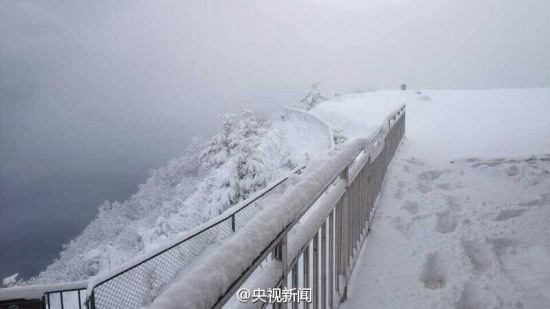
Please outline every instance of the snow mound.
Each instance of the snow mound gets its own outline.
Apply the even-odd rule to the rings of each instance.
[[[327,122],[336,130],[344,132],[347,140],[352,140],[358,138],[366,138],[377,132],[384,120],[389,114],[412,98],[412,94],[408,92],[384,91],[371,92],[338,96],[328,102],[324,102],[311,110],[311,112]]]

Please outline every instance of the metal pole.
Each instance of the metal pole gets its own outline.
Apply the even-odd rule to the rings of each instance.
[[[310,247],[309,242],[305,249],[303,255],[303,264],[304,262],[303,269],[303,285],[304,289],[306,289],[311,286],[309,281],[310,279],[309,271],[310,267],[309,266],[309,255]],[[309,303],[305,303],[304,307],[309,309]]]
[[[349,182],[348,184],[349,176],[349,166],[344,169],[342,177],[346,183],[346,191],[343,197],[341,207],[341,215],[340,219],[341,223],[341,251],[339,252],[340,256],[340,271],[339,275],[342,279],[344,286],[339,286],[339,292],[342,303],[347,297],[347,290],[349,255],[349,194],[348,190]]]
[[[326,272],[327,269],[326,264],[327,259],[326,256],[327,251],[326,240],[327,239],[326,234],[327,229],[326,228],[326,221],[322,224],[321,231],[321,307],[324,309],[326,308],[326,290],[327,286],[326,281],[327,277]]]
[[[292,288],[295,290],[293,291],[297,291],[298,285],[298,261],[294,266],[292,270]],[[297,299],[293,302],[292,308],[294,309],[298,309],[298,305],[299,303]]]
[[[334,230],[334,218],[335,214],[334,209],[329,215],[329,290],[328,288],[329,294],[329,305],[332,309],[334,305],[333,301],[334,287],[334,234],[333,236]]]
[[[318,309],[319,307],[319,286],[318,282],[319,276],[319,269],[318,265],[319,261],[318,244],[319,241],[318,236],[318,232],[314,235],[313,242],[313,286],[312,293],[313,303],[313,307],[314,309]]]

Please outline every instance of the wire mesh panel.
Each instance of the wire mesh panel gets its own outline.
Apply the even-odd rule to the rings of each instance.
[[[180,270],[194,260],[208,247],[219,242],[238,231],[261,210],[270,205],[285,191],[289,179],[284,179],[264,193],[257,197],[227,218],[208,227],[199,233],[160,253],[95,286],[90,299],[90,308],[137,308],[151,303],[164,285],[172,280]]]
[[[47,292],[45,296],[45,301],[44,308],[51,309],[78,309],[85,308],[85,303],[86,289],[78,289],[74,290],[67,290],[63,291]]]
[[[227,219],[205,230],[191,238],[137,265],[129,270],[102,283],[95,287],[93,293],[94,302],[96,308],[137,308],[148,304],[155,298],[162,287],[167,283],[172,280],[182,267],[190,263],[208,247],[233,233],[230,219]]]
[[[244,225],[260,211],[269,205],[273,203],[284,193],[285,189],[285,183],[289,180],[285,180],[271,190],[266,193],[257,199],[252,203],[248,206],[242,209],[234,215],[235,217],[235,231],[239,231]]]

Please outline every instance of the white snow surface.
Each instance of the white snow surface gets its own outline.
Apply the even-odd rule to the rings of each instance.
[[[406,119],[406,138],[389,168],[382,194],[377,203],[372,228],[352,275],[344,308],[550,308],[550,180],[550,89],[512,89],[506,90],[438,91],[422,91],[420,95],[408,92]],[[358,117],[351,123],[359,123],[361,115],[347,111],[348,115]]]
[[[373,226],[352,275],[344,308],[550,308],[550,155],[550,122],[545,119],[550,113],[550,89],[512,89],[506,90],[439,91],[383,91],[345,96],[319,105],[311,111],[342,132],[348,140],[358,137],[370,137],[388,114],[402,103],[407,103],[405,140],[389,169],[381,197],[377,201]],[[190,271],[183,274],[154,301],[150,308],[207,307],[248,265],[262,247],[296,215],[314,192],[342,160],[330,161],[319,165],[283,197],[276,206],[262,213],[238,234]],[[337,153],[338,159],[362,148],[367,140],[359,140]]]
[[[380,91],[366,93],[338,96],[329,101],[322,103],[310,111],[332,125],[335,129],[344,131],[348,140],[352,140],[358,138],[367,138],[378,131],[378,128],[383,124],[383,120],[397,108],[411,98],[410,92],[385,91]]]

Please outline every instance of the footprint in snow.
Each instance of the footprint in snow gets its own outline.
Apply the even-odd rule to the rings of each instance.
[[[433,181],[437,179],[443,175],[452,172],[449,170],[432,170],[430,171],[424,172],[419,174],[417,177],[419,180],[424,181]]]
[[[550,194],[545,193],[540,195],[539,198],[534,199],[524,202],[518,203],[518,205],[523,206],[545,206],[550,205]]]
[[[511,177],[516,176],[519,174],[519,168],[515,165],[513,165],[505,169],[506,174]]]
[[[404,193],[402,188],[398,188],[394,191],[394,195],[395,199],[400,200],[403,198]]]
[[[425,163],[413,157],[409,158],[411,159],[405,159],[404,161],[417,166],[424,166],[425,164]]]
[[[459,182],[445,182],[438,184],[438,187],[445,190],[450,191],[464,188],[464,186]]]
[[[477,241],[463,241],[462,246],[464,250],[466,255],[471,263],[472,264],[474,273],[478,275],[482,273],[488,269],[494,264],[495,260],[493,252],[490,250],[490,246],[486,243],[482,243]]]
[[[417,182],[417,189],[422,193],[427,193],[431,191],[432,191],[432,189],[427,183],[423,182],[419,182],[418,184]]]
[[[426,256],[426,260],[423,266],[420,278],[420,280],[426,288],[431,289],[440,289],[445,287],[446,282],[446,278],[445,271],[443,267],[441,258],[439,253],[431,253]]]
[[[437,214],[438,220],[437,218],[436,229],[439,233],[447,233],[452,232],[456,229],[457,225],[457,221],[455,217],[451,212],[447,210],[448,211],[441,212]]]
[[[508,209],[504,210],[501,210],[495,218],[494,221],[507,221],[512,218],[521,216],[523,214],[528,210],[525,209]]]
[[[457,211],[461,209],[462,207],[460,199],[458,197],[451,195],[445,195],[444,197],[448,204],[451,210]]]
[[[413,201],[408,200],[403,203],[402,209],[406,210],[409,214],[414,215],[415,215],[418,213],[418,209],[419,207],[418,203]]]
[[[490,304],[490,300],[486,299],[486,296],[470,283],[466,283],[462,291],[458,300],[455,305],[455,309],[472,309],[487,308],[491,307]]]

